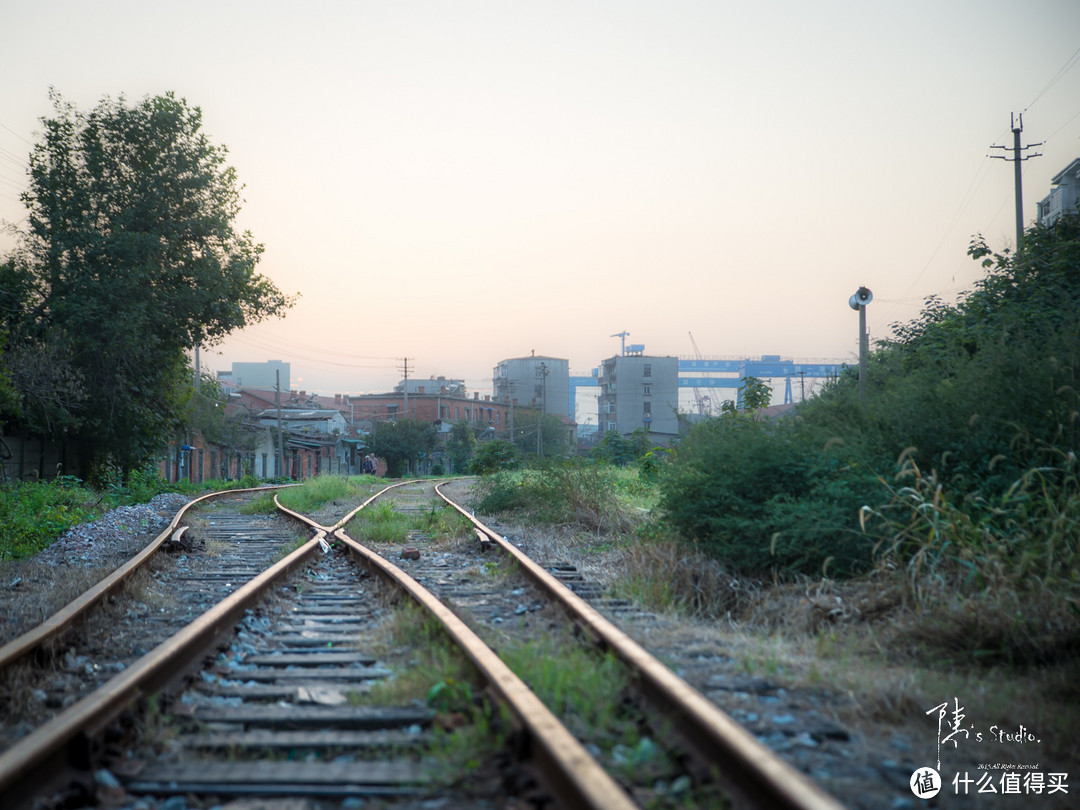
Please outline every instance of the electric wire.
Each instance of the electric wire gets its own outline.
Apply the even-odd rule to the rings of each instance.
[[[1047,84],[1028,105],[1024,110],[1025,113],[1028,110],[1055,84],[1061,79],[1074,67],[1080,63],[1080,48],[1078,48]]]
[[[985,181],[989,172],[989,154],[986,154],[981,162],[941,238],[935,246],[923,267],[907,287],[903,301],[926,272],[951,234],[963,213],[975,198],[975,194]],[[1024,109],[1026,113],[1057,83],[1080,63],[1080,48],[1078,48]],[[1047,143],[1080,116],[1079,110],[1048,137],[1044,138],[1043,143]],[[1009,201],[1007,194],[989,223],[990,228],[998,221]],[[894,302],[886,313],[885,322],[890,322],[900,302]],[[994,142],[1004,139],[1011,130],[1005,129]],[[941,289],[932,294],[941,297],[951,291]],[[1026,174],[1029,167],[1025,166],[1022,173]]]
[[[32,147],[36,145],[35,144],[20,134],[15,130],[9,127],[1,121],[0,123],[0,128],[2,128]]]

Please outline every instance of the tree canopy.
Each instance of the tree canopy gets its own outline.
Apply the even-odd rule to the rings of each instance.
[[[373,441],[374,452],[387,462],[387,474],[391,477],[399,477],[407,472],[410,464],[414,466],[423,457],[434,449],[437,443],[437,430],[433,423],[412,419],[399,419],[392,421],[378,424],[374,432]]]
[[[264,248],[234,225],[242,200],[235,170],[225,163],[227,150],[210,142],[202,130],[202,111],[169,93],[133,104],[105,97],[87,114],[52,92],[53,114],[42,119],[42,132],[29,160],[30,188],[22,195],[28,213],[18,249],[0,277],[3,324],[10,336],[4,366],[22,397],[11,415],[26,422],[25,427],[57,440],[76,440],[85,466],[110,462],[127,471],[143,463],[162,448],[181,415],[185,382],[191,374],[185,351],[216,342],[234,330],[263,319],[284,314],[293,301],[255,270]],[[36,397],[28,369],[44,367],[46,358],[64,394],[60,402]]]

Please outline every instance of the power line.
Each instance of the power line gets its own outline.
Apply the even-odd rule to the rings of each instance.
[[[1028,110],[1055,84],[1069,72],[1073,67],[1080,63],[1080,48],[1078,48],[1047,84],[1028,105],[1024,110],[1025,113]]]
[[[0,127],[1,127],[9,132],[13,135],[18,138],[32,147],[36,145],[29,140],[24,137],[16,131],[1,122],[0,123]]]

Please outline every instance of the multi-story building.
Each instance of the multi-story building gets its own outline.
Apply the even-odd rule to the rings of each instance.
[[[493,369],[493,401],[534,408],[543,413],[565,417],[572,422],[575,416],[571,409],[570,400],[569,363],[567,359],[533,355],[528,357],[503,360]]]
[[[678,357],[662,357],[639,354],[623,354],[603,361],[599,369],[598,423],[600,432],[615,431],[625,436],[643,427],[648,433],[674,436],[678,434]]]
[[[404,418],[440,423],[443,430],[447,432],[452,424],[463,421],[481,433],[488,428],[494,431],[503,430],[506,419],[506,405],[493,401],[490,396],[480,397],[479,391],[468,397],[463,390],[448,394],[443,392],[437,387],[432,391],[422,385],[406,397],[403,391],[381,394],[365,394],[345,397],[354,421],[361,429],[370,430],[376,423]]]
[[[398,382],[392,390],[396,393],[402,393],[407,390],[410,396],[422,393],[433,394],[463,398],[467,396],[464,380],[449,379],[441,376],[426,378],[411,378]]]
[[[1054,187],[1049,195],[1037,204],[1037,222],[1042,225],[1051,225],[1063,216],[1070,213],[1076,213],[1080,208],[1080,158],[1077,158],[1051,179],[1051,183]]]
[[[273,360],[264,362],[233,362],[229,372],[218,372],[218,379],[224,389],[228,392],[241,388],[272,390],[278,387],[284,392],[290,392],[290,364],[279,360]]]

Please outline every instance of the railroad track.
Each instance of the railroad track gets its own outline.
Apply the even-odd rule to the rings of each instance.
[[[632,641],[581,596],[601,597],[573,570],[547,571],[428,483],[403,482],[378,496],[406,515],[435,515],[439,495],[471,525],[452,542],[420,529],[393,540],[360,543],[350,534],[364,534],[361,509],[338,503],[315,520],[281,509],[312,537],[268,569],[265,565],[291,541],[280,517],[242,516],[237,508],[254,495],[225,495],[198,527],[199,542],[251,551],[225,566],[188,575],[174,592],[198,617],[0,754],[0,794],[27,807],[35,798],[79,795],[116,805],[128,797],[203,796],[208,804],[225,796],[306,796],[335,806],[348,797],[373,797],[403,808],[435,795],[453,807],[581,807],[610,809],[661,806],[837,808],[837,803],[774,755]],[[510,625],[526,636],[563,633],[566,621],[620,660],[635,687],[623,720],[649,732],[643,739],[663,749],[661,779],[647,767],[616,768],[593,739],[580,740],[567,730],[576,717],[556,717],[492,649],[508,643]],[[426,698],[401,700],[395,684],[406,681],[418,655],[395,640],[411,634],[427,649],[449,637],[462,664],[428,688]],[[1,664],[34,654],[62,632],[54,621],[48,630],[21,641]],[[498,633],[475,620],[476,609],[507,615]],[[656,784],[682,785],[681,792],[657,793]],[[163,535],[183,543],[173,524]]]

